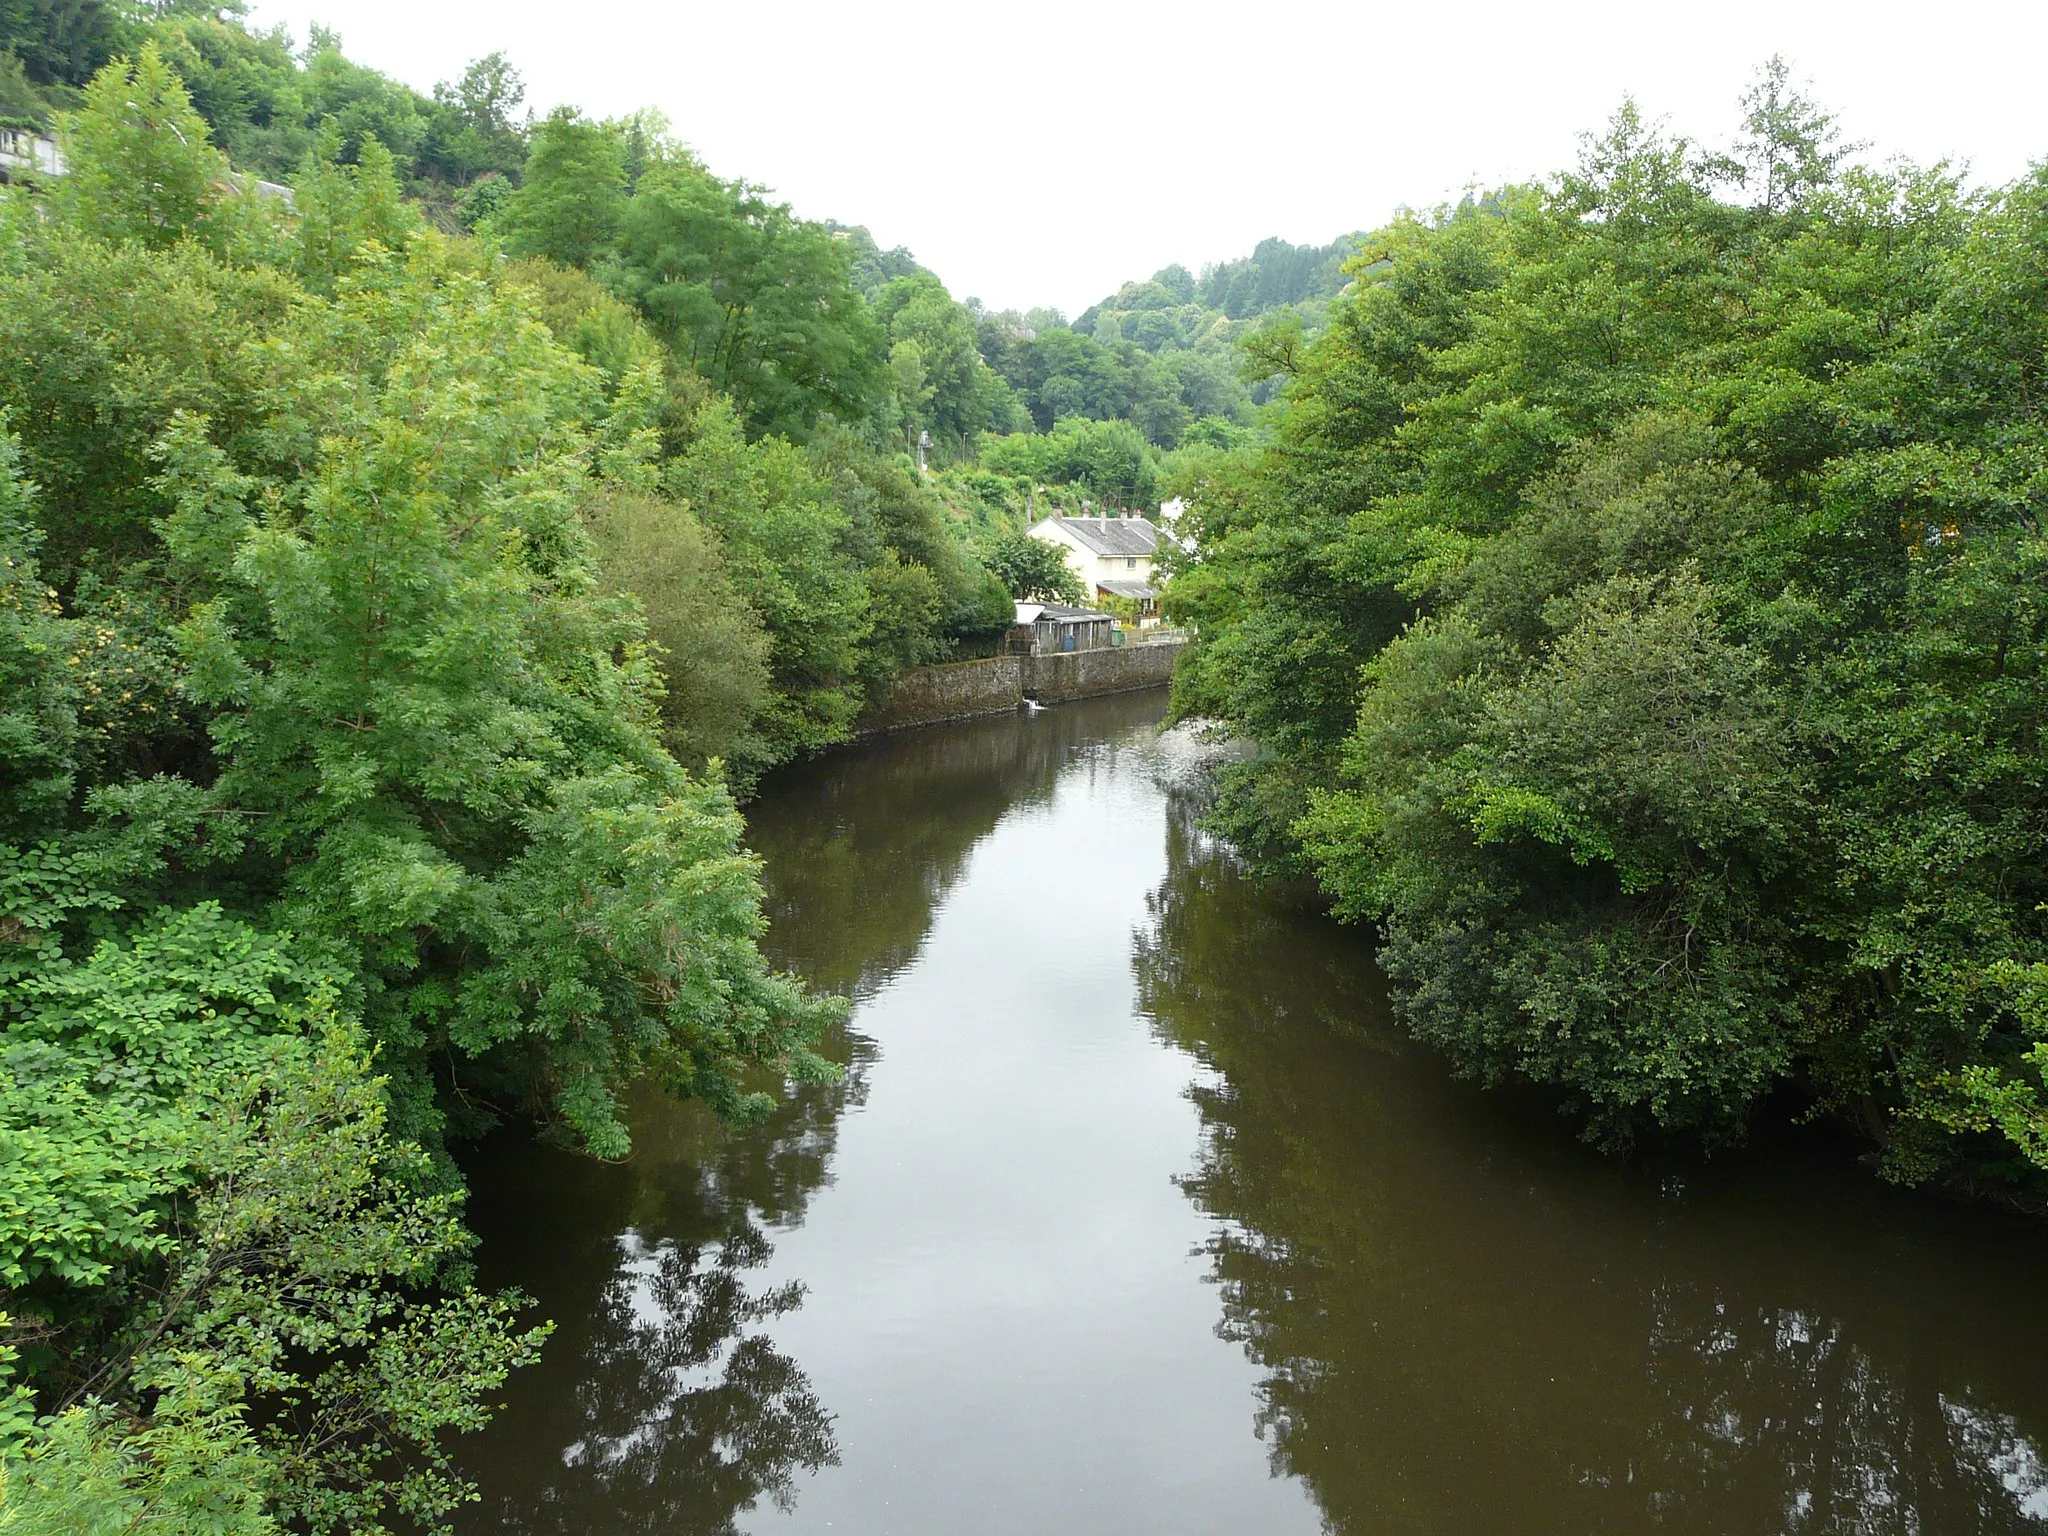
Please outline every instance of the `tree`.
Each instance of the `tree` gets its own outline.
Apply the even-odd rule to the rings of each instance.
[[[7,0],[0,4],[0,54],[12,54],[21,62],[28,80],[41,85],[82,86],[110,60],[123,44],[125,29],[122,9],[106,0]]]
[[[733,406],[718,401],[703,408],[692,422],[692,441],[662,472],[666,488],[720,538],[728,576],[759,616],[767,636],[774,694],[759,726],[760,758],[742,766],[752,772],[845,738],[861,705],[861,648],[873,623],[860,565],[850,552],[851,520],[800,449],[776,437],[749,444]]]
[[[115,60],[87,86],[83,108],[65,119],[62,132],[70,170],[61,183],[61,196],[75,218],[107,241],[162,248],[189,237],[218,247],[226,231],[221,207],[229,174],[226,161],[210,144],[208,126],[194,109],[183,86],[151,41],[131,60]]]
[[[569,107],[555,109],[534,131],[520,187],[511,194],[496,226],[509,252],[516,256],[541,255],[566,266],[585,267],[612,246],[625,202],[625,174],[622,142],[612,127],[587,121]]]
[[[372,253],[399,253],[420,228],[418,217],[402,197],[391,152],[377,139],[365,140],[355,166],[339,164],[340,130],[330,120],[294,184],[296,268],[301,280],[317,292],[331,292],[336,282]]]
[[[1314,872],[1346,914],[1376,923],[1408,1026],[1478,1077],[1547,1083],[1596,1139],[1617,1145],[1651,1127],[1716,1141],[1740,1134],[1765,1095],[1795,1087],[1878,1142],[1891,1176],[2035,1192],[2043,1179],[2038,967],[2048,962],[2037,710],[2045,670],[2034,459],[2042,372],[2041,177],[1974,205],[1944,172],[1850,170],[1828,116],[1796,94],[1777,60],[1743,101],[1748,209],[1716,199],[1730,176],[1626,102],[1571,174],[1397,223],[1369,239],[1354,293],[1292,351],[1288,405],[1270,449],[1231,456],[1182,484],[1198,546],[1170,599],[1203,637],[1174,684],[1180,709],[1222,715],[1264,751],[1227,775],[1217,821],[1260,859]]]
[[[987,569],[1001,581],[1014,599],[1078,604],[1086,600],[1082,584],[1067,562],[1062,549],[1024,533],[1012,533],[997,539],[982,558]]]
[[[426,1154],[388,1134],[386,1101],[359,1030],[333,1011],[335,976],[287,935],[255,931],[210,905],[155,915],[124,942],[102,941],[83,960],[45,962],[15,984],[5,1016],[7,1073],[0,1089],[0,1152],[11,1172],[0,1217],[0,1294],[23,1324],[38,1324],[43,1421],[0,1442],[7,1487],[0,1529],[102,1528],[109,1519],[166,1524],[226,1518],[234,1530],[272,1530],[266,1510],[300,1518],[313,1529],[376,1528],[399,1508],[434,1525],[464,1498],[441,1434],[480,1426],[484,1402],[548,1331],[515,1326],[521,1298],[481,1294],[458,1279],[469,1244],[453,1193],[435,1191]]]
[[[905,448],[913,448],[929,417],[935,391],[929,380],[923,350],[915,341],[906,339],[895,342],[890,349],[887,366],[891,401],[892,424]]]
[[[1757,80],[1742,94],[1743,132],[1736,142],[1733,166],[1737,180],[1746,188],[1754,189],[1760,211],[1771,216],[1802,205],[1814,194],[1834,184],[1843,163],[1864,146],[1842,142],[1835,119],[1792,85],[1790,66],[1781,56],[1773,56],[1760,70]]]
[[[503,175],[517,172],[527,155],[524,122],[515,115],[526,97],[523,77],[499,51],[470,62],[459,82],[437,84],[433,95],[437,110],[425,151],[451,181],[468,182],[484,171]]]
[[[323,324],[393,326],[388,383],[330,429],[300,523],[249,530],[217,599],[198,607],[180,630],[193,697],[214,708],[215,802],[255,821],[253,845],[278,862],[279,898],[296,923],[347,944],[371,973],[408,978],[370,1027],[463,1055],[538,1090],[537,1107],[596,1148],[624,1148],[615,1094],[658,1060],[677,1087],[736,1112],[760,1100],[739,1084],[750,1056],[812,1068],[803,1040],[821,1020],[799,991],[758,962],[758,889],[736,843],[739,823],[721,789],[683,777],[652,740],[650,707],[629,650],[638,626],[592,590],[584,532],[572,510],[583,448],[572,424],[589,399],[586,373],[540,327],[461,279],[443,280],[428,266],[410,284],[356,294]],[[226,466],[196,442],[171,455],[177,495],[237,516]],[[393,324],[436,289],[435,317],[423,326]],[[698,935],[694,954],[663,947],[682,931]]]
[[[382,141],[402,165],[413,166],[428,134],[433,110],[432,102],[383,75],[346,58],[338,34],[317,25],[310,29],[300,90],[308,122],[317,123],[333,117],[342,132],[342,157],[354,161],[368,137]]]
[[[984,380],[987,370],[977,350],[974,324],[964,308],[955,302],[935,277],[923,273],[892,279],[874,300],[875,318],[886,327],[895,346],[914,345],[929,394],[928,423],[954,441],[971,438],[990,424],[990,392]]]
[[[616,491],[593,502],[583,514],[594,533],[606,584],[636,597],[647,617],[647,637],[664,684],[660,705],[663,742],[684,765],[700,769],[712,759],[762,760],[767,748],[753,733],[756,721],[768,705],[770,642],[760,620],[727,573],[717,539],[684,507],[652,497]]]
[[[879,331],[848,279],[846,254],[824,227],[795,219],[786,206],[769,202],[760,188],[719,181],[688,156],[676,153],[647,169],[621,217],[616,283],[673,351],[737,404],[751,432],[804,436],[828,415],[855,422],[866,417],[879,380],[883,351]]]

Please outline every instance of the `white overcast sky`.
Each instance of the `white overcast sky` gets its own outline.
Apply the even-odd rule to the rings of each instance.
[[[1478,184],[1540,174],[1572,162],[1579,132],[1599,126],[1626,92],[1695,140],[1722,142],[1732,130],[1737,96],[1761,60],[1779,51],[1872,154],[1967,160],[1979,182],[2006,182],[2048,155],[2048,1],[1722,0],[1541,3],[1246,3],[1037,0],[1030,4],[948,4],[917,0],[705,4],[698,0],[254,0],[251,22],[287,25],[301,42],[311,21],[337,29],[349,54],[425,90],[480,54],[502,48],[524,74],[534,109],[570,102],[599,117],[656,106],[717,173],[768,184],[805,216],[866,224],[883,246],[906,245],[960,296],[977,295],[996,307],[1053,304],[1075,313],[1128,279],[1243,254],[1269,233],[1316,244]]]

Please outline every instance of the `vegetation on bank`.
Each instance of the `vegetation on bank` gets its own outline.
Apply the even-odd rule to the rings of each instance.
[[[293,212],[234,176],[155,47],[100,72],[68,127],[69,176],[0,195],[0,1011],[0,1261],[6,1530],[435,1527],[464,1495],[445,1437],[483,1422],[490,1393],[540,1342],[516,1298],[475,1289],[448,1143],[510,1108],[604,1157],[627,1150],[617,1094],[643,1076],[742,1118],[765,1112],[776,1080],[831,1075],[811,1046],[833,1009],[763,964],[758,874],[714,754],[749,749],[762,762],[830,736],[857,706],[858,688],[943,632],[941,577],[903,557],[934,522],[881,462],[743,437],[731,406],[680,370],[614,302],[425,227],[375,139],[345,165],[329,132],[300,171]]]
[[[2048,794],[2044,496],[2048,496],[2048,172],[1976,194],[1944,166],[1863,168],[1774,63],[1751,92],[1736,149],[1708,155],[1625,108],[1569,174],[1393,224],[1367,239],[1326,333],[1300,351],[1274,441],[1212,462],[1188,496],[1199,555],[1171,584],[1169,605],[1203,635],[1177,686],[1180,711],[1222,719],[1261,749],[1229,782],[1219,822],[1265,861],[1313,871],[1345,917],[1377,924],[1408,1027],[1477,1077],[1548,1085],[1602,1144],[1659,1131],[1723,1142],[1784,1092],[1867,1131],[1893,1178],[1949,1180],[2039,1200],[2048,1168]]]
[[[518,75],[495,55],[426,97],[348,61],[325,33],[301,54],[210,9],[0,0],[0,116],[63,123],[71,173],[0,197],[0,1528],[432,1529],[466,1496],[446,1449],[543,1338],[514,1297],[475,1288],[450,1145],[511,1113],[602,1157],[627,1150],[618,1094],[641,1076],[747,1119],[782,1080],[831,1076],[813,1047],[834,1009],[761,961],[761,890],[733,802],[767,769],[838,741],[902,669],[993,645],[1019,597],[1080,597],[1063,564],[1021,530],[1044,512],[1189,501],[1173,607],[1201,629],[1177,702],[1258,742],[1218,815],[1244,849],[1317,875],[1345,915],[1379,923],[1410,1026],[1479,1076],[1550,1084],[1609,1145],[1655,1130],[1724,1141],[1783,1089],[1866,1128],[1897,1178],[1958,1180],[2039,1199],[2048,1146],[2042,705],[2048,177],[1979,196],[1942,168],[1860,169],[1777,71],[1757,90],[1736,154],[1705,156],[1624,111],[1575,173],[1315,249],[1268,242],[1248,261],[1131,284],[1075,321],[961,304],[910,258],[713,174],[654,119],[524,118]]]
[[[901,669],[994,644],[1019,594],[1077,595],[1063,566],[1020,531],[1045,510],[1148,503],[1164,477],[1253,434],[1235,395],[1209,420],[1146,405],[1177,386],[1142,347],[980,313],[908,259],[711,174],[654,119],[524,118],[518,74],[495,55],[427,98],[346,60],[330,33],[298,52],[210,7],[23,3],[0,7],[0,114],[60,132],[69,174],[0,191],[0,1196],[0,1530],[437,1528],[467,1495],[447,1448],[544,1337],[514,1297],[475,1289],[451,1147],[509,1113],[603,1157],[627,1150],[617,1095],[643,1076],[742,1119],[764,1113],[777,1080],[831,1075],[812,1047],[834,1008],[762,964],[760,887],[733,802],[764,769],[837,741]]]

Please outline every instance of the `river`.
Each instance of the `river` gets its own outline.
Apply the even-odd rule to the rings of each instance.
[[[1301,894],[1253,882],[1196,826],[1205,744],[1157,727],[1164,699],[1149,693],[897,736],[780,775],[749,810],[750,839],[767,864],[774,959],[856,1003],[832,1050],[849,1068],[841,1085],[797,1092],[765,1126],[738,1132],[650,1093],[634,1107],[635,1157],[604,1166],[500,1134],[470,1159],[485,1281],[522,1286],[560,1326],[540,1365],[514,1379],[497,1422],[461,1450],[483,1493],[464,1531],[612,1533],[1064,1533],[1900,1533],[2048,1532],[2048,1237],[2036,1223],[1889,1190],[1820,1133],[1784,1129],[1714,1161],[1615,1162],[1584,1149],[1545,1107],[1466,1086],[1395,1032],[1364,936],[1326,921]]]

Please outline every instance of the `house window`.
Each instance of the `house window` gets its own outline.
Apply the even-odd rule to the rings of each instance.
[[[1126,558],[1125,564],[1127,569],[1135,569],[1137,562],[1135,557]]]

